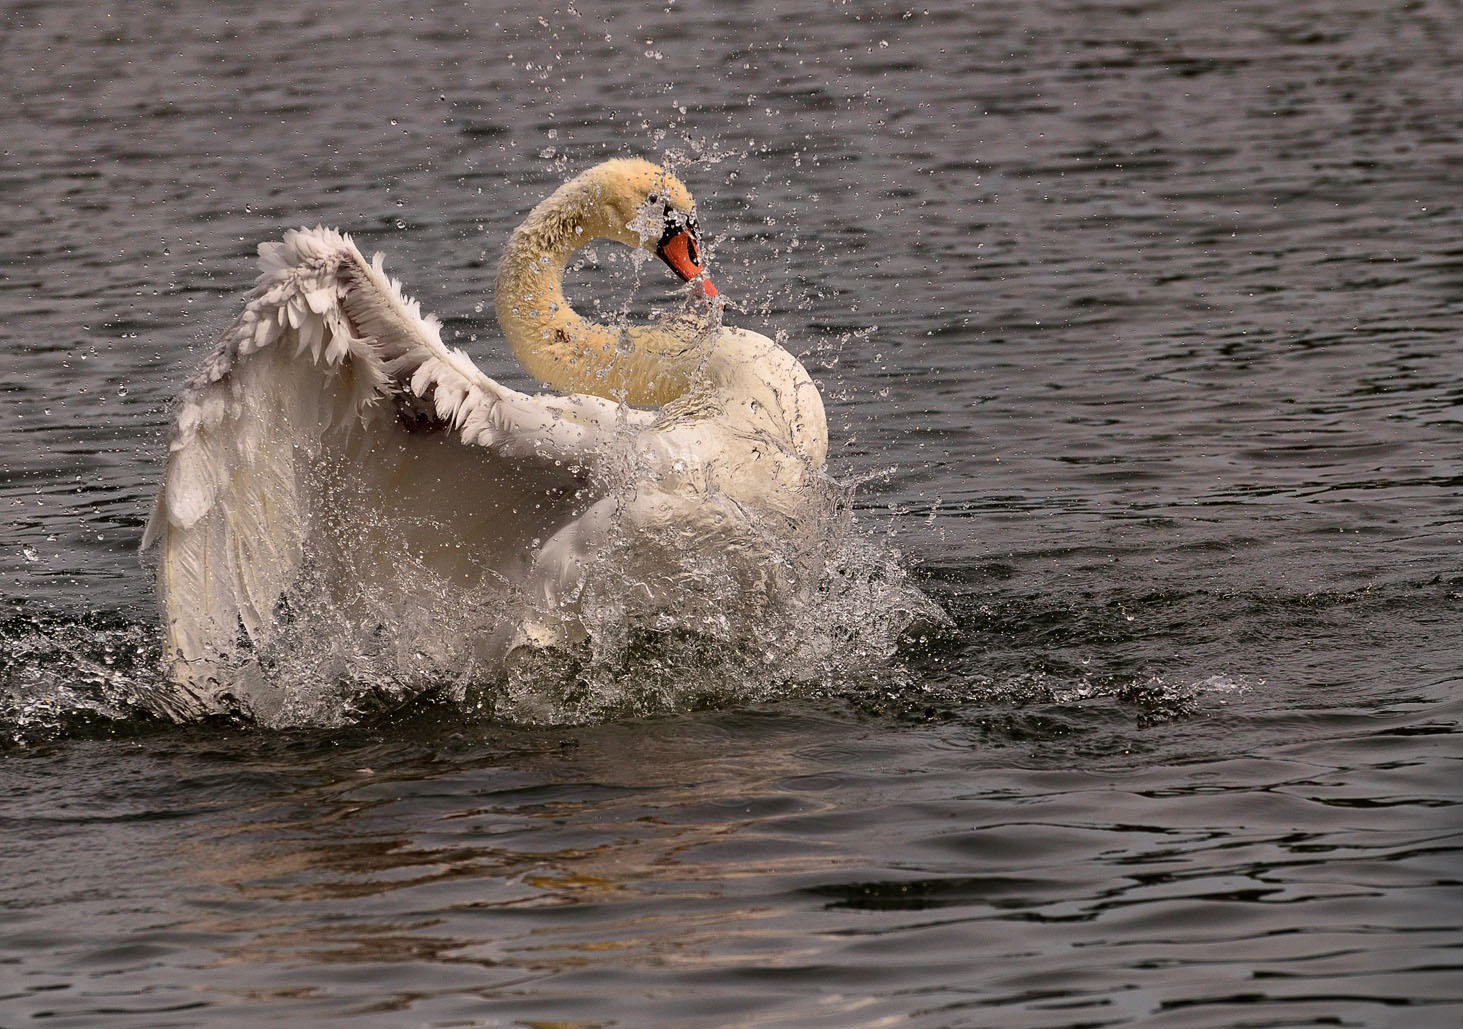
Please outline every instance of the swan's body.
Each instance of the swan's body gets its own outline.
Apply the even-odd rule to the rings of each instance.
[[[480,594],[509,596],[471,646],[479,674],[493,675],[522,650],[571,646],[585,635],[581,619],[588,571],[612,553],[646,611],[686,603],[674,589],[687,564],[707,560],[744,586],[788,573],[777,546],[812,531],[811,506],[826,458],[826,426],[819,392],[798,361],[766,337],[691,316],[653,326],[609,327],[581,319],[563,297],[561,276],[575,250],[603,237],[659,253],[682,278],[701,280],[691,196],[674,177],[645,161],[609,161],[566,183],[514,232],[499,270],[496,303],[505,336],[528,371],[563,395],[526,395],[502,386],[442,342],[438,327],[344,236],[326,229],[296,231],[260,248],[262,272],[245,309],[186,388],[177,417],[164,480],[142,545],[161,544],[157,577],[173,691],[158,707],[179,720],[230,709],[263,712],[280,705],[251,670],[251,655],[280,632],[284,607],[303,582],[347,608],[367,592],[403,584],[408,567]]]

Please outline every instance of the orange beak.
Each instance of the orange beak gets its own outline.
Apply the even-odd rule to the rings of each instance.
[[[667,237],[656,250],[657,255],[684,281],[690,281],[700,277],[700,286],[706,297],[717,297],[718,291],[704,273],[704,267],[699,261],[699,252],[696,241],[692,233],[687,231],[681,231]]]

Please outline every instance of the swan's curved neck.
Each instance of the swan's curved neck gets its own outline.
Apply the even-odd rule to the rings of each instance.
[[[507,340],[524,368],[538,380],[560,391],[595,394],[637,406],[658,406],[686,393],[705,354],[696,337],[708,339],[708,330],[690,325],[612,326],[586,319],[573,310],[563,293],[563,275],[575,252],[597,239],[624,241],[634,234],[623,224],[612,224],[617,215],[603,200],[603,186],[583,176],[568,183],[535,208],[510,239],[498,270],[495,294],[496,313]]]

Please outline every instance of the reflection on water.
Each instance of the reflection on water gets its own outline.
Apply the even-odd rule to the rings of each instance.
[[[760,965],[784,948],[799,901],[739,898],[738,879],[789,879],[824,874],[846,861],[833,847],[794,845],[768,827],[794,817],[812,822],[839,816],[833,795],[839,776],[814,777],[815,759],[786,744],[806,744],[794,726],[773,723],[753,748],[739,730],[758,727],[759,719],[730,719],[686,728],[672,724],[581,731],[577,738],[520,737],[509,752],[477,746],[428,761],[381,752],[388,768],[357,767],[317,785],[231,813],[227,824],[178,851],[178,872],[203,888],[202,910],[181,929],[230,939],[214,961],[218,966],[440,962],[476,968],[496,991],[530,979],[584,972],[595,967],[693,970],[734,964]],[[425,902],[431,914],[407,914]]]
[[[26,952],[24,930],[5,949],[20,967],[109,968],[110,989],[141,1013],[204,997],[210,1017],[405,1012],[414,1020],[489,1019],[543,1011],[565,1020],[646,1022],[674,1009],[705,1022],[863,1023],[928,1009],[944,1024],[967,1010],[1083,1011],[1200,1009],[1218,1025],[1260,1000],[1284,1006],[1283,1022],[1345,1010],[1361,1015],[1407,1001],[1400,991],[1441,987],[1431,952],[1457,933],[1452,873],[1459,856],[1449,770],[1407,758],[1420,738],[1456,733],[1457,703],[1313,717],[1278,716],[1255,697],[1210,714],[1206,726],[1182,721],[1145,734],[1148,753],[1072,763],[1059,739],[984,737],[976,726],[891,726],[782,712],[704,715],[483,739],[424,723],[339,740],[197,732],[119,759],[114,748],[31,760],[93,771],[70,824],[102,839],[124,795],[132,856],[83,880],[72,863],[69,905],[93,911],[84,932],[49,935],[52,958]],[[41,803],[19,809],[8,828],[36,840],[66,836]],[[43,994],[24,994],[27,1012],[99,1010],[99,995],[84,989],[50,1009]],[[193,970],[192,985],[147,990],[157,960]],[[1245,756],[1224,754],[1214,731],[1251,741]],[[35,887],[7,879],[5,911]],[[182,785],[198,803],[164,813]],[[611,984],[635,984],[608,1002]]]

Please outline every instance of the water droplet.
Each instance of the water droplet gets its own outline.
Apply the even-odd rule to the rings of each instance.
[[[22,554],[26,562],[35,562],[39,560],[39,555],[35,548],[31,546],[27,546],[22,549]]]

